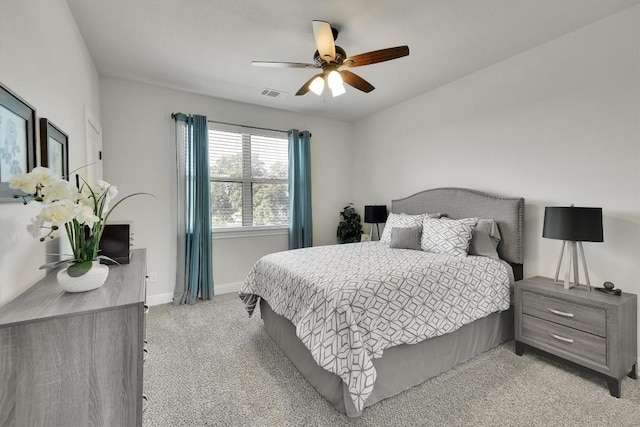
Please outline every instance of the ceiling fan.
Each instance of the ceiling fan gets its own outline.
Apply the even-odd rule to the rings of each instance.
[[[372,64],[399,58],[409,55],[409,46],[400,46],[383,49],[360,54],[348,58],[346,52],[340,46],[336,46],[334,42],[339,32],[327,22],[315,20],[313,24],[313,31],[317,49],[314,55],[314,64],[286,62],[253,61],[251,65],[255,66],[285,68],[319,68],[323,71],[311,77],[297,92],[296,96],[304,95],[310,90],[320,96],[326,84],[331,90],[333,97],[341,95],[345,93],[344,83],[364,92],[369,93],[376,88],[362,78],[347,69]]]

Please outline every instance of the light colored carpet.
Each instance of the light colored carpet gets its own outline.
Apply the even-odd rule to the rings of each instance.
[[[528,352],[522,357],[515,356],[512,341],[497,347],[429,381],[366,409],[362,417],[352,420],[337,411],[309,385],[266,334],[258,311],[250,320],[236,294],[215,296],[213,301],[199,303],[193,306],[152,306],[147,323],[147,336],[151,353],[145,367],[145,392],[151,401],[144,415],[144,426],[153,426],[396,426],[636,426],[640,425],[640,382],[627,378],[622,383],[622,399],[611,398],[604,380]]]

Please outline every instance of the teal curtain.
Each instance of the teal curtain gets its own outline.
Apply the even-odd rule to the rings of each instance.
[[[177,184],[178,228],[178,245],[176,282],[173,301],[174,305],[185,304],[194,304],[198,298],[209,300],[213,295],[211,214],[208,139],[208,125],[206,116],[178,114],[173,114],[176,124]]]
[[[289,249],[295,249],[309,247],[313,246],[312,208],[311,193],[310,135],[308,131],[300,131],[294,129],[288,132],[289,142],[289,187],[290,209]]]

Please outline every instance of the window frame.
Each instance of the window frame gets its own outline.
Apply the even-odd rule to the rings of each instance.
[[[289,184],[288,170],[289,160],[288,149],[287,153],[287,179],[267,178],[252,178],[252,154],[251,139],[252,135],[273,138],[282,138],[288,141],[288,132],[284,131],[260,128],[242,125],[237,125],[212,121],[208,121],[208,130],[236,133],[242,136],[241,166],[242,170],[241,177],[214,177],[210,175],[210,182],[231,183],[240,184],[242,191],[241,205],[242,209],[242,221],[243,225],[230,227],[217,227],[212,224],[212,229],[215,233],[214,238],[222,239],[240,237],[268,236],[288,234],[290,223],[290,215],[287,224],[273,225],[253,225],[253,184],[285,184]],[[211,138],[207,141],[211,150]],[[251,209],[246,209],[247,205]]]

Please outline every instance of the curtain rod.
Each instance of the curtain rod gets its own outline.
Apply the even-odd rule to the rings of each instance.
[[[240,125],[232,123],[220,122],[221,121],[208,120],[209,122],[216,123],[224,125],[236,126],[241,127],[253,129],[269,131],[287,133],[288,135],[289,131],[259,127],[254,126]],[[310,135],[311,137],[311,132]]]
[[[223,122],[211,120],[208,120],[208,122],[216,123],[224,125],[236,126],[254,129],[269,131],[276,132],[286,133],[288,134],[290,132],[277,129],[273,129],[260,127],[243,125],[240,125],[232,123]],[[176,115],[179,114],[185,114],[183,113],[172,113],[171,115],[172,119],[175,119]],[[312,136],[311,131],[308,135]]]
[[[232,123],[223,122],[211,120],[208,121],[210,122],[225,125],[235,126],[254,129],[270,131],[277,132],[287,133],[287,131],[275,129],[265,128],[253,126],[241,125],[236,124]]]

